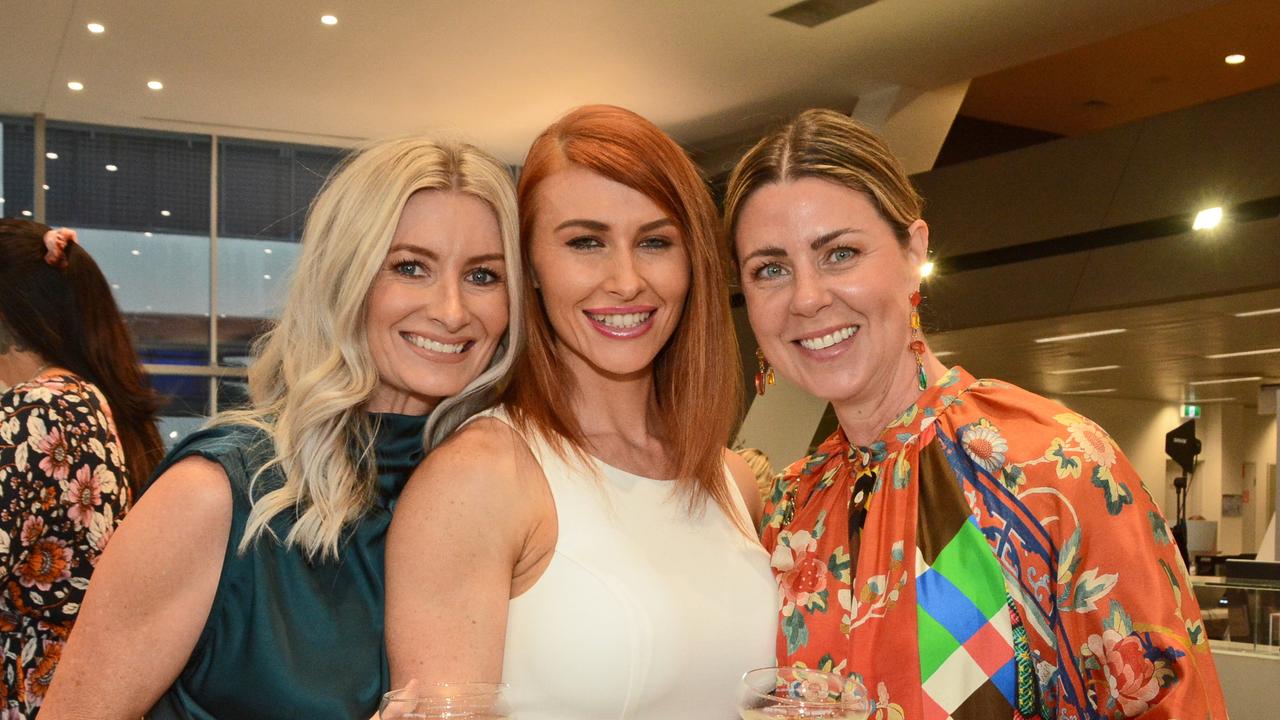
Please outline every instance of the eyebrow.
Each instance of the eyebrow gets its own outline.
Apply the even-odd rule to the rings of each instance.
[[[406,251],[421,255],[435,261],[439,261],[440,257],[435,251],[429,249],[418,245],[408,244],[397,244],[390,248],[389,254],[400,251]],[[491,253],[469,257],[464,264],[471,264],[483,262],[494,262],[505,261],[505,256],[501,253]]]
[[[842,235],[863,232],[853,228],[846,227],[826,233],[813,240],[810,244],[810,250],[817,250],[821,248]]]
[[[555,232],[570,227],[579,227],[598,232],[604,232],[610,229],[608,224],[597,220],[574,218],[565,221],[556,226]],[[674,221],[669,218],[664,217],[645,223],[638,228],[638,232],[642,233],[652,231],[667,226],[674,226]]]

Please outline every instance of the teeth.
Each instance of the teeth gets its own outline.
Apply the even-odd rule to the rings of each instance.
[[[799,341],[802,347],[811,350],[820,350],[830,347],[851,337],[857,332],[857,326],[850,326],[818,338],[813,338],[803,339]]]
[[[406,335],[408,340],[419,347],[435,352],[453,354],[461,353],[466,348],[467,342],[455,344],[445,344],[423,337],[415,335]]]
[[[652,316],[653,312],[617,314],[602,314],[588,313],[589,317],[598,322],[612,328],[625,329],[636,327],[644,323]]]

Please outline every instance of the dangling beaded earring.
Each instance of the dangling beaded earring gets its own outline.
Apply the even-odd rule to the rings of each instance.
[[[923,354],[925,350],[924,342],[920,338],[921,323],[918,308],[921,301],[921,293],[917,290],[911,294],[910,301],[912,308],[910,317],[911,335],[912,339],[908,347],[914,355],[917,366],[917,377],[919,389],[924,390],[928,388],[928,381],[923,362]]]
[[[761,349],[758,348],[755,353],[758,364],[758,371],[754,376],[755,388],[758,396],[763,396],[766,391],[766,386],[771,386],[775,384],[776,380],[774,371],[764,355]]]

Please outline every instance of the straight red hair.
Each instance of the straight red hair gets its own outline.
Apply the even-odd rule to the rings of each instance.
[[[704,179],[684,151],[655,125],[633,112],[613,106],[595,105],[572,110],[538,136],[529,150],[518,185],[522,252],[526,268],[531,267],[529,252],[538,204],[538,187],[543,180],[569,165],[580,166],[643,193],[668,214],[682,232],[691,267],[690,286],[679,325],[652,364],[658,411],[677,481],[694,512],[710,497],[730,518],[737,518],[724,474],[722,456],[742,401],[740,360],[729,307],[727,245],[718,237],[718,215]],[[518,424],[568,445],[567,449],[586,455],[586,440],[569,403],[574,390],[569,372],[555,351],[555,334],[533,285],[527,279],[524,287],[527,348],[516,364],[514,379],[503,399]]]

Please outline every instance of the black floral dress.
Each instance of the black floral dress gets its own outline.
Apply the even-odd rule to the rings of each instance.
[[[108,404],[96,386],[72,374],[50,375],[12,387],[0,397],[0,661],[0,720],[34,717],[42,701],[79,608],[96,561],[131,502],[123,453]]]

